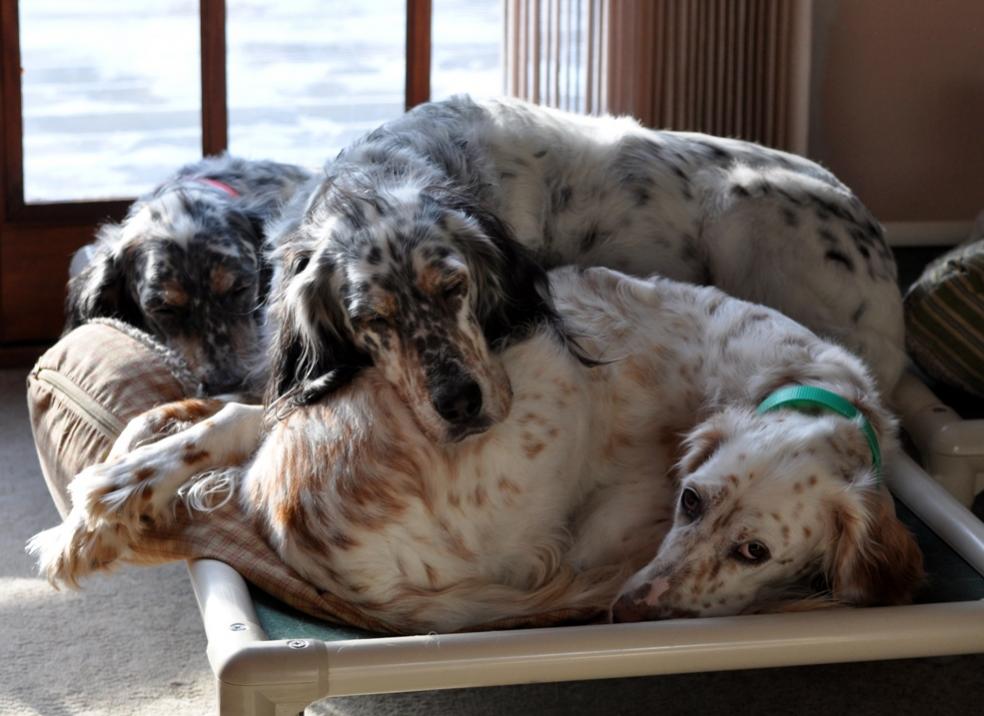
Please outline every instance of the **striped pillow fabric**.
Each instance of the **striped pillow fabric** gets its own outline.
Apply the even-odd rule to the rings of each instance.
[[[958,247],[932,262],[908,291],[905,300],[906,341],[909,353],[922,370],[939,381],[977,396],[984,397],[984,238]]]

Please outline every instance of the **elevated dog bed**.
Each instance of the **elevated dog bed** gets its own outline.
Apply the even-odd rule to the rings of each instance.
[[[208,654],[217,678],[221,714],[290,714],[325,696],[714,670],[984,652],[984,526],[911,460],[903,457],[887,469],[887,482],[898,499],[900,515],[915,532],[926,557],[929,580],[913,606],[853,609],[625,624],[502,629],[447,635],[389,636],[379,634],[379,625],[330,595],[320,594],[297,578],[259,538],[223,512],[211,513],[209,530],[162,534],[154,545],[157,557],[203,556],[188,564],[208,638]],[[64,514],[68,506],[66,487],[72,476],[88,464],[103,459],[126,421],[152,406],[193,392],[194,382],[176,358],[146,336],[113,322],[97,322],[74,330],[41,358],[28,380],[28,398],[39,457],[53,499]],[[556,625],[584,619],[590,615],[558,611],[508,626]],[[910,382],[908,392],[899,392],[906,420],[921,414]]]

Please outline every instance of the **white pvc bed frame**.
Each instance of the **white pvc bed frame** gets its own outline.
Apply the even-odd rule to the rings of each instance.
[[[799,613],[675,620],[632,624],[595,625],[474,633],[323,641],[309,638],[269,640],[260,626],[246,583],[231,567],[214,560],[191,561],[188,568],[207,634],[209,661],[216,676],[220,714],[251,716],[296,714],[316,700],[336,696],[767,667],[936,656],[984,652],[984,600],[863,609],[836,609]],[[984,575],[984,524],[908,457],[902,456],[886,472],[892,493],[981,575]],[[908,376],[896,395],[905,424],[923,431],[913,439],[923,449],[943,425],[957,424],[935,408],[942,404],[924,386]]]

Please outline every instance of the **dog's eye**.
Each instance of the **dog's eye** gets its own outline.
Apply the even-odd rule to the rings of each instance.
[[[442,296],[446,299],[452,299],[462,295],[465,292],[466,286],[464,279],[456,279],[444,285],[442,292]]]
[[[768,548],[762,543],[758,541],[749,541],[736,546],[735,552],[735,557],[750,564],[759,564],[768,560],[771,556]]]
[[[149,312],[157,318],[163,319],[176,318],[181,312],[180,308],[171,304],[161,303],[149,308]]]
[[[308,256],[300,256],[295,258],[291,266],[291,272],[294,276],[300,273],[306,268],[309,263],[310,257]]]
[[[700,516],[703,508],[702,500],[698,492],[691,488],[685,488],[681,495],[680,502],[681,511],[691,520],[693,520]]]

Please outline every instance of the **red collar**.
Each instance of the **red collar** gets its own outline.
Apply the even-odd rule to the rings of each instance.
[[[233,197],[239,197],[240,193],[226,183],[213,179],[205,177],[197,177],[194,181],[201,183],[206,184],[222,191]]]

